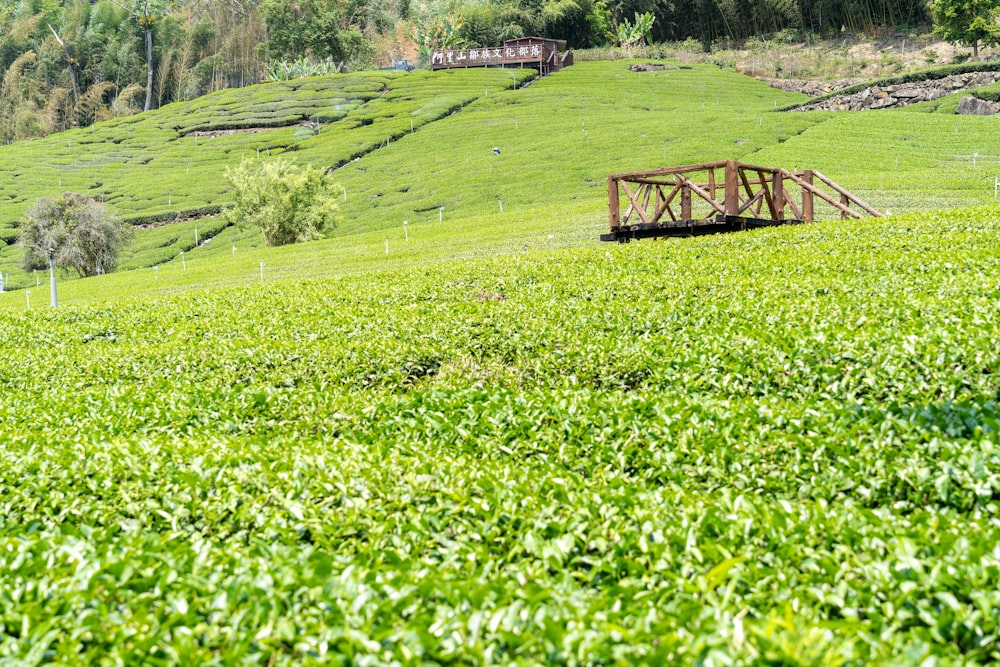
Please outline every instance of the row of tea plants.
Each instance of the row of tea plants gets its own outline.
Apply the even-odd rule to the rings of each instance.
[[[60,307],[0,310],[0,393],[0,660],[20,664],[696,664],[995,664],[1000,602],[1000,382],[1000,248],[996,210],[983,208],[938,214],[772,229],[723,237],[530,252],[474,261]],[[97,297],[107,276],[88,282]]]

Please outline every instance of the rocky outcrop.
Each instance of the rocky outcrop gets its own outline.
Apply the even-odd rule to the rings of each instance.
[[[957,107],[957,114],[983,116],[994,115],[1000,112],[1000,104],[984,100],[970,96],[966,96],[961,99]]]
[[[790,92],[796,92],[815,97],[826,95],[838,90],[865,82],[867,79],[844,79],[829,81],[817,81],[794,79],[776,79],[757,77],[774,88]]]
[[[1000,72],[973,72],[963,74],[953,75],[933,80],[884,86],[873,86],[856,93],[836,96],[797,107],[795,111],[826,110],[842,110],[857,111],[871,109],[881,109],[896,108],[920,102],[930,101],[962,90],[981,87],[1000,81]]]
[[[644,72],[670,70],[683,69],[691,69],[691,66],[679,65],[667,65],[660,63],[642,63],[638,64],[632,64],[629,69],[633,72]]]

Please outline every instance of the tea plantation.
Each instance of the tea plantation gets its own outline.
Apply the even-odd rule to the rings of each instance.
[[[141,231],[136,241],[176,233],[186,259],[60,284],[61,308],[47,308],[44,278],[0,298],[0,664],[428,665],[441,664],[690,664],[931,665],[1000,663],[1000,239],[989,152],[994,122],[935,113],[769,114],[776,92],[716,68],[632,74],[620,63],[583,63],[522,89],[485,95],[415,132],[405,134],[339,169],[348,195],[337,237],[299,246],[265,250],[248,230],[222,229],[211,243],[193,249],[193,221]],[[729,156],[773,166],[814,166],[896,216],[667,241],[600,246],[604,175],[658,164]],[[123,165],[114,192],[184,181],[177,164],[160,179],[139,180]],[[469,71],[454,79],[478,87],[493,73]],[[217,165],[255,148],[237,143]],[[349,154],[315,147],[332,165]],[[213,181],[206,166],[190,191]],[[211,203],[182,191],[192,207]]]

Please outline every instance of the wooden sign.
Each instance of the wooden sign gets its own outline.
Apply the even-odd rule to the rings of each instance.
[[[431,63],[433,69],[455,67],[465,67],[515,65],[520,65],[524,63],[538,63],[548,61],[552,54],[551,50],[541,44],[530,44],[515,46],[492,47],[458,50],[441,50],[432,52]]]

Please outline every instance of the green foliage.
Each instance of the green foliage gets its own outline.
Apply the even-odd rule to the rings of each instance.
[[[268,82],[284,81],[313,76],[327,76],[341,71],[341,65],[330,58],[318,61],[304,57],[293,61],[276,61],[267,68],[264,75],[264,80]]]
[[[119,217],[133,225],[146,227],[179,219],[216,214],[232,198],[223,171],[243,158],[266,159],[282,155],[300,164],[314,164],[322,170],[344,165],[377,150],[393,149],[397,140],[447,117],[481,97],[494,95],[536,76],[533,71],[473,70],[435,74],[428,72],[371,72],[310,78],[219,92],[190,102],[170,105],[153,113],[132,115],[32,142],[0,148],[0,228],[16,229],[33,199],[71,190],[102,200]],[[0,270],[10,273],[10,284],[34,284],[34,278],[23,274],[16,248],[0,245]],[[139,230],[140,238],[149,231]]]
[[[22,266],[28,271],[48,267],[50,253],[54,256],[55,265],[73,270],[80,277],[100,275],[114,270],[120,250],[131,239],[131,229],[109,213],[104,205],[91,198],[73,193],[67,193],[58,198],[40,198],[29,208],[26,220],[19,231],[18,242],[22,252]]]
[[[379,248],[366,273],[316,279],[339,250],[356,255],[368,249],[339,239],[260,252],[268,268],[311,264],[293,279],[219,290],[179,290],[180,267],[109,276],[66,286],[98,300],[117,285],[151,293],[103,302],[26,310],[24,293],[1,295],[0,330],[18,349],[0,358],[5,397],[0,431],[2,657],[11,663],[307,664],[457,662],[485,664],[987,664],[998,659],[1000,433],[997,211],[986,206],[949,213],[818,224],[719,237],[549,250],[545,244],[474,261],[393,269]],[[238,268],[218,259],[188,265],[201,279]]]
[[[195,10],[188,3],[170,4],[141,2],[123,3],[104,1],[95,3],[75,1],[58,6],[55,13],[35,3],[20,3],[18,17],[0,33],[0,72],[13,67],[19,86],[6,87],[0,96],[0,138],[6,142],[34,137],[131,113],[143,108],[147,102],[186,99],[219,88],[257,82],[257,61],[246,61],[254,46],[233,45],[252,36],[256,13],[247,14],[236,5],[208,3],[216,6]],[[154,78],[149,82],[147,65],[155,65]],[[147,33],[152,51],[147,53]]]
[[[0,333],[17,351],[0,357],[0,571],[0,663],[220,664],[985,664],[998,661],[1000,356],[998,211],[993,202],[995,120],[930,113],[769,113],[798,97],[709,64],[631,73],[628,62],[582,63],[524,87],[527,71],[372,73],[305,79],[233,91],[2,150],[0,209],[9,220],[35,191],[80,185],[151,225],[185,210],[210,213],[232,197],[220,175],[239,159],[337,169],[342,222],[331,239],[277,248],[221,216],[144,228],[121,258],[130,271],[60,284],[61,309],[46,309],[25,289],[0,295]],[[819,169],[878,207],[919,213],[660,242],[600,246],[608,173],[701,161],[731,156],[766,165]],[[219,128],[318,113],[326,105],[331,121],[298,138],[299,126],[231,134]],[[957,200],[989,204],[944,213]]]
[[[624,20],[615,27],[615,38],[619,46],[629,54],[634,50],[651,41],[651,33],[655,18],[652,13],[647,12],[642,14],[636,13],[634,23]]]
[[[978,58],[978,50],[980,43],[990,45],[1000,43],[1000,29],[997,24],[997,19],[1000,14],[1000,10],[994,0],[933,0],[930,4],[930,10],[935,21],[934,32],[946,40],[972,47],[974,51],[974,57]]]
[[[413,37],[418,47],[421,61],[425,63],[429,63],[432,52],[439,49],[458,48],[462,46],[461,33],[465,19],[461,16],[445,16],[441,17],[423,17],[416,22],[415,29]]]
[[[336,204],[336,188],[328,175],[321,169],[311,166],[297,166],[287,161],[279,159],[273,161],[256,163],[245,159],[239,166],[227,169],[224,175],[234,188],[234,202],[223,211],[223,219],[230,224],[245,224],[258,227],[269,245],[276,246],[318,239],[324,232],[335,226]]]
[[[595,46],[604,46],[613,38],[614,34],[612,18],[606,2],[599,0],[593,3],[590,10],[587,15],[587,19],[589,36],[588,45]]]

